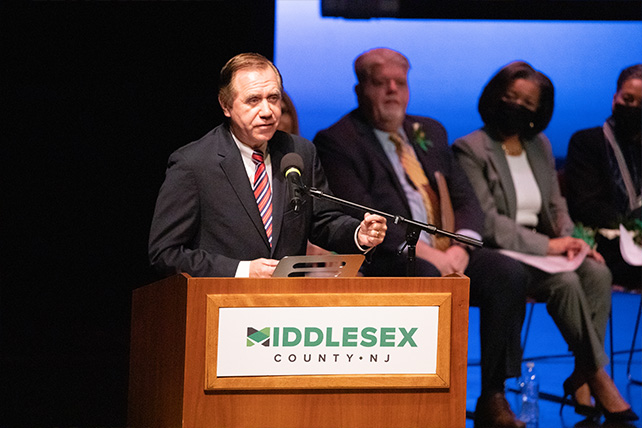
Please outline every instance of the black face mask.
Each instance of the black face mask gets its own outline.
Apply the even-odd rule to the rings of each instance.
[[[638,107],[628,106],[623,104],[615,103],[613,110],[613,119],[615,123],[615,132],[618,139],[629,140],[637,137],[639,138],[642,126],[642,108]]]
[[[534,128],[535,113],[523,106],[509,101],[502,100],[499,106],[498,113],[498,129],[503,136],[519,135],[523,136]]]

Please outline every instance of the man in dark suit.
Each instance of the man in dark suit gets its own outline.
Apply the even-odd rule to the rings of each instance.
[[[407,81],[409,64],[405,56],[393,50],[378,48],[364,53],[355,60],[355,67],[358,83],[355,88],[359,106],[328,129],[319,132],[314,140],[331,188],[337,196],[389,213],[424,222],[451,227],[458,233],[479,239],[483,223],[483,214],[470,183],[455,162],[443,126],[431,118],[406,115],[409,92]],[[470,303],[480,307],[482,390],[475,413],[475,427],[523,427],[524,423],[516,418],[504,396],[504,382],[506,378],[519,376],[521,367],[520,335],[525,309],[525,275],[519,263],[491,249],[472,249],[422,232],[416,247],[416,276],[439,276],[458,271],[470,277]],[[406,239],[406,230],[404,225],[389,224],[387,237],[364,270],[366,276],[405,276],[407,260],[400,252]]]
[[[305,185],[327,191],[327,183],[312,144],[303,138],[276,130],[281,114],[282,79],[279,72],[269,60],[259,54],[240,54],[230,60],[221,70],[219,101],[228,120],[198,140],[179,149],[170,156],[164,182],[160,190],[150,231],[149,254],[152,266],[165,275],[182,272],[195,276],[244,277],[271,277],[280,257],[305,254],[307,240],[340,253],[359,253],[381,243],[386,233],[386,221],[382,216],[366,214],[362,222],[341,212],[332,204],[305,196],[296,211],[291,204],[286,180],[281,171],[281,161],[287,153],[297,153],[303,160],[302,180]]]

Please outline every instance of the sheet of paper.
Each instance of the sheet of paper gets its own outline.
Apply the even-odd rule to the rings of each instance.
[[[579,253],[570,261],[566,256],[539,256],[528,254],[507,250],[500,250],[501,253],[529,265],[551,274],[561,272],[574,271],[584,260],[589,251],[588,247]]]
[[[642,247],[636,245],[633,240],[632,232],[631,232],[624,228],[624,226],[620,224],[620,251],[623,258],[629,265],[636,266],[642,266]]]

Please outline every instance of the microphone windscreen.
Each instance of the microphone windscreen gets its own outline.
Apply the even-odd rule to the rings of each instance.
[[[286,154],[281,161],[281,171],[283,175],[290,169],[294,167],[301,173],[303,169],[303,161],[300,155],[296,153],[291,152]]]

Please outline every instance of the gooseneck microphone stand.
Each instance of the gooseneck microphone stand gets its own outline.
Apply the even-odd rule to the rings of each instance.
[[[388,213],[348,201],[325,193],[315,188],[309,188],[302,185],[303,191],[316,198],[329,200],[339,204],[366,212],[373,213],[392,220],[396,224],[406,224],[406,245],[408,248],[408,255],[407,276],[412,277],[416,276],[416,246],[421,230],[434,235],[437,234],[449,237],[463,244],[481,248],[483,245],[482,241],[459,234],[440,229],[433,225],[407,219],[402,216]]]

